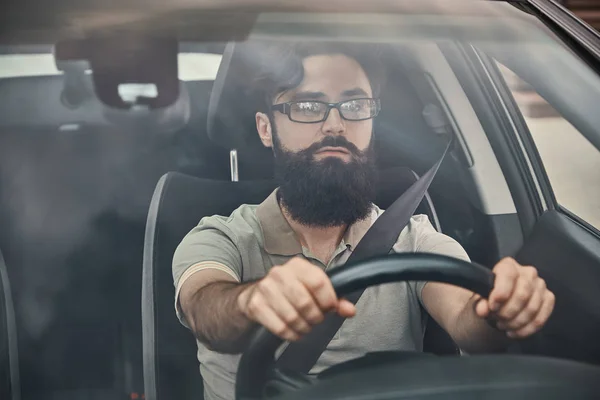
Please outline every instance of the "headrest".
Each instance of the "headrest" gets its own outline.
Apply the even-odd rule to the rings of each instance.
[[[257,73],[272,68],[269,73],[278,74],[283,66],[277,62],[281,57],[279,51],[273,52],[271,47],[275,44],[282,47],[282,43],[272,40],[261,39],[237,43],[231,42],[226,46],[214,84],[209,104],[207,124],[207,131],[211,140],[228,149],[242,149],[257,146],[258,140],[255,124],[255,115],[258,110],[258,105],[264,101],[263,95],[256,90],[256,81]],[[380,47],[364,44],[339,43],[347,50],[366,60],[371,56],[375,55]],[[289,42],[288,47],[300,44],[306,44],[301,42]]]
[[[214,84],[209,103],[207,130],[210,140],[225,148],[239,150],[240,154],[253,159],[252,168],[261,170],[261,177],[269,172],[271,162],[269,153],[262,147],[256,131],[255,116],[260,99],[252,89],[253,75],[267,64],[265,53],[266,44],[262,42],[245,42],[243,43],[229,43],[226,47]],[[383,168],[412,164],[406,162],[421,158],[435,160],[436,150],[427,145],[433,135],[431,130],[424,118],[425,106],[420,99],[413,82],[415,76],[408,76],[404,66],[397,60],[408,57],[412,57],[411,53],[401,46],[378,46],[378,59],[385,75],[385,84],[381,89],[381,112],[374,122],[378,164]],[[240,168],[240,174],[245,174],[244,170]]]
[[[228,149],[245,149],[251,146],[256,146],[258,139],[254,122],[257,104],[259,100],[251,87],[252,74],[257,71],[260,66],[260,60],[261,54],[259,46],[246,43],[242,44],[231,42],[225,48],[210,97],[207,120],[207,130],[209,138],[219,145]]]
[[[122,110],[112,108],[99,101],[95,94],[93,82],[90,74],[72,70],[65,70],[64,75],[16,78],[0,80],[0,97],[17,96],[14,101],[0,103],[0,128],[24,128],[61,129],[75,130],[87,127],[107,127],[116,126],[134,129],[149,129],[163,133],[171,133],[183,128],[189,122],[191,109],[189,94],[181,81],[179,96],[174,104],[166,107],[153,109],[137,108]]]

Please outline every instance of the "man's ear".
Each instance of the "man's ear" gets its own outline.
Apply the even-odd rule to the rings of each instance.
[[[261,112],[257,112],[255,117],[256,123],[257,131],[262,142],[265,147],[272,147],[273,143],[272,136],[272,130],[271,123],[269,118],[266,114]]]

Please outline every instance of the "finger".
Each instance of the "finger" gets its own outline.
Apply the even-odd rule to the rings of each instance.
[[[538,313],[534,319],[530,323],[518,330],[514,331],[509,331],[507,334],[508,337],[517,339],[518,338],[524,338],[529,336],[535,333],[541,329],[547,321],[551,314],[554,308],[555,300],[554,294],[552,292],[546,291],[542,305]]]
[[[505,258],[498,263],[494,268],[493,271],[495,275],[494,287],[489,296],[488,300],[490,309],[495,312],[499,310],[502,306],[511,296],[516,284],[517,278],[519,277],[518,266],[515,261],[509,258]]]
[[[328,311],[337,309],[339,301],[328,276],[319,268],[311,264],[310,267],[308,267],[298,275],[298,279],[302,282],[319,306],[322,311]]]
[[[535,291],[534,283],[537,277],[537,273],[535,269],[531,267],[523,267],[514,289],[513,292],[508,300],[500,309],[497,313],[500,319],[505,320],[504,322],[514,319],[527,305]]]
[[[485,299],[484,299],[480,297],[479,298],[475,300],[475,312],[478,317],[482,318],[486,318],[490,315],[489,302]]]
[[[351,302],[345,299],[340,299],[337,310],[338,313],[341,317],[348,318],[355,316],[356,312],[356,308],[354,304]]]
[[[248,302],[248,311],[251,319],[260,324],[279,337],[288,341],[294,341],[298,340],[300,336],[287,325],[268,305],[263,297],[255,294]]]
[[[534,320],[541,308],[543,303],[544,295],[546,291],[546,285],[544,279],[538,279],[536,285],[537,287],[524,309],[511,320],[498,323],[498,328],[502,330],[507,330],[512,331],[521,329]]]
[[[289,299],[290,293],[286,293],[280,283],[273,279],[266,278],[260,281],[257,285],[257,295],[262,295],[265,300],[266,306],[274,311],[277,315],[285,324],[299,335],[307,334],[310,330],[310,325],[299,312],[298,308],[299,304],[307,309],[311,307],[317,310],[317,306],[314,302],[311,296],[307,293],[299,299],[294,298]],[[303,288],[301,284],[297,282],[297,286]]]
[[[314,325],[323,321],[324,317],[323,313],[316,300],[309,291],[291,270],[284,267],[275,267],[270,271],[269,275],[279,286],[280,290],[294,309],[294,313],[289,313],[289,318],[298,318],[295,314],[299,314],[300,317],[310,325]],[[291,322],[285,318],[283,319],[287,322]]]

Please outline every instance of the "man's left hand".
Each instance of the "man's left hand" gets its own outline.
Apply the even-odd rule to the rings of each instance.
[[[545,281],[539,277],[536,269],[531,266],[522,266],[512,258],[506,258],[497,263],[493,270],[495,277],[494,287],[490,294],[488,299],[480,299],[476,302],[475,309],[476,314],[482,318],[488,318],[496,321],[496,327],[500,330],[505,331],[508,337],[513,339],[524,338],[537,332],[546,322],[552,313],[555,302],[555,295],[547,289]]]

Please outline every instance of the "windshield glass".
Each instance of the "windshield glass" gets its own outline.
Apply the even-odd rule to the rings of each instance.
[[[145,391],[142,334],[141,295],[156,278],[156,296],[143,304],[157,307],[152,317],[165,323],[157,337],[170,337],[176,373],[182,381],[171,386],[196,391],[184,382],[198,376],[198,351],[178,304],[181,275],[172,270],[175,250],[185,235],[204,217],[230,214],[241,204],[259,205],[268,193],[295,178],[306,183],[295,200],[309,227],[314,220],[329,228],[356,215],[355,222],[367,217],[352,209],[372,200],[352,197],[350,202],[318,203],[310,189],[323,182],[321,170],[300,169],[312,151],[320,157],[364,160],[365,168],[338,172],[357,186],[341,185],[322,194],[351,196],[365,188],[383,211],[414,178],[422,176],[439,160],[452,138],[452,145],[418,211],[435,231],[457,243],[471,261],[492,268],[502,257],[532,253],[519,250],[536,241],[545,214],[560,213],[560,222],[546,222],[557,230],[564,228],[564,218],[588,235],[563,252],[551,242],[539,242],[563,256],[584,257],[600,235],[600,74],[592,49],[583,46],[523,2],[447,1],[302,2],[203,2],[178,2],[120,9],[73,9],[57,6],[55,18],[6,21],[0,39],[0,249],[8,271],[18,339],[21,388],[25,398],[94,394],[93,398],[115,398],[115,392],[139,399]],[[325,267],[354,243],[344,230],[325,256],[309,253]],[[255,235],[260,242],[236,242],[237,252],[266,246],[263,232],[250,223],[231,236]],[[176,195],[162,196],[166,173],[195,178]],[[421,350],[426,313],[415,296],[413,305],[424,313],[410,320],[418,343],[408,347]],[[189,217],[178,214],[178,207],[196,207],[207,208],[180,232],[173,228]],[[255,265],[250,260],[275,262],[292,251],[284,246],[263,259],[239,256],[239,266]],[[324,54],[345,55],[319,64],[315,73],[302,60]],[[148,216],[175,198],[179,201],[158,223]],[[568,283],[563,289],[580,301],[593,291]],[[359,126],[350,140],[330,139],[315,148],[317,139],[340,136],[346,127]],[[228,272],[235,280],[260,280],[262,272]],[[347,75],[337,68],[350,58],[361,74]],[[381,334],[381,350],[399,349]],[[341,75],[353,83],[341,88],[331,83]],[[536,247],[531,262],[549,262]],[[170,239],[152,243],[155,228]],[[321,132],[332,121],[339,122],[326,135]],[[147,267],[158,256],[161,268]],[[574,350],[567,358],[585,359]],[[554,324],[566,328],[566,319]],[[229,373],[235,366],[222,364]],[[593,277],[586,283],[597,288]]]
[[[62,75],[64,72],[58,69],[52,52],[52,48],[46,48],[44,52],[37,53],[4,54],[0,54],[0,79],[8,78]],[[178,53],[178,78],[183,81],[208,80],[214,80],[221,60],[221,54],[185,52]],[[36,51],[36,48],[30,50],[27,46],[18,50],[21,51]],[[91,74],[93,72],[88,68],[86,72]]]

